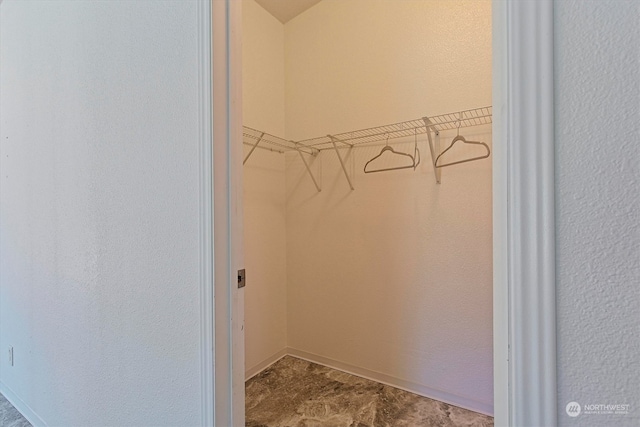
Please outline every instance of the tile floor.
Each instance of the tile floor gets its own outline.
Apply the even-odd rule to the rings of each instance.
[[[2,394],[0,394],[0,426],[5,427],[32,427],[30,423],[20,414]]]
[[[287,356],[246,382],[246,427],[381,427],[456,426],[493,427],[493,418],[365,379],[292,357]],[[0,427],[31,427],[30,423],[0,393]]]
[[[246,382],[246,427],[379,427],[404,426],[408,427],[429,426],[460,426],[493,427],[493,418],[365,379],[292,357],[287,356]]]

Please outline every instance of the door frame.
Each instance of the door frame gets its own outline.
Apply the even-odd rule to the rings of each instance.
[[[494,414],[496,426],[557,426],[555,265],[555,226],[553,56],[553,0],[519,1],[493,0],[493,139],[493,191],[494,321]]]
[[[496,426],[521,425],[557,426],[555,274],[553,59],[553,0],[525,1],[492,0],[493,64],[493,196],[494,322],[494,420]],[[244,374],[243,291],[237,288],[237,271],[242,265],[242,160],[239,141],[242,136],[241,69],[241,2],[232,0],[200,0],[200,30],[201,148],[200,153],[201,223],[202,393],[202,425],[244,426]]]
[[[203,426],[244,426],[244,289],[238,288],[238,270],[243,269],[242,188],[242,147],[237,143],[242,137],[241,0],[198,0],[199,93],[200,97],[199,121],[200,131],[199,169],[200,195],[200,265],[201,311],[200,338],[201,360],[201,422]]]

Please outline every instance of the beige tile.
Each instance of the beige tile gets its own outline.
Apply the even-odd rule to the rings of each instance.
[[[246,382],[246,427],[332,427],[461,426],[493,427],[493,418],[352,375],[292,357],[287,356]]]

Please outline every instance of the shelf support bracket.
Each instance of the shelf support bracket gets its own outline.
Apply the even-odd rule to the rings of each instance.
[[[435,128],[431,122],[428,117],[424,117],[423,120],[425,124],[425,129],[428,137],[428,141],[431,155],[433,168],[436,182],[437,184],[441,184],[441,168],[436,168],[435,164],[438,154],[440,150],[440,136],[439,131]],[[431,132],[432,128],[434,132],[434,139],[432,137]],[[435,147],[434,144],[434,140],[435,138]]]
[[[321,188],[317,182],[308,164],[308,163],[304,157],[301,149],[296,147],[296,151],[297,151],[305,167],[315,186],[318,192],[321,192]]]
[[[351,190],[354,190],[354,187],[348,173],[343,160],[342,156],[341,156],[337,147],[336,142],[340,142],[348,146],[352,149],[353,145],[340,140],[336,138],[331,135],[326,135],[330,138],[341,165],[342,168],[349,185]]]
[[[251,149],[243,161],[243,166],[247,161],[248,159],[252,154],[262,140],[265,134],[265,132],[262,132],[260,136],[252,147]]]

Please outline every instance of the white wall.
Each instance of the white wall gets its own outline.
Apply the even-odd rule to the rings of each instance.
[[[489,160],[443,169],[442,186],[435,183],[426,145],[421,141],[423,164],[416,170],[363,175],[363,164],[379,152],[380,148],[356,149],[347,163],[354,173],[355,191],[350,191],[334,152],[322,153],[322,193],[317,193],[297,156],[287,155],[287,217],[288,343],[297,353],[365,371],[432,396],[487,413],[493,412],[491,166]],[[491,13],[489,1],[449,1],[445,2],[356,0],[324,1],[285,25],[286,137],[298,139],[491,105]],[[491,142],[490,127],[463,130],[465,136]]]
[[[0,7],[0,112],[1,134],[0,253],[0,388],[36,425],[93,426],[195,425],[200,422],[199,265],[197,12],[195,2],[172,1],[102,2],[3,2]],[[5,349],[14,346],[15,366],[9,366]]]
[[[640,63],[640,5],[634,1],[559,1],[555,3],[556,162],[557,219],[558,405],[560,425],[601,426],[605,425],[636,426],[640,424],[640,254],[640,208],[639,173]],[[629,415],[584,415],[585,406],[591,404],[630,404]],[[569,418],[564,409],[570,401],[581,403],[583,412],[578,418]]]
[[[256,149],[243,168],[244,190],[244,233],[245,263],[248,281],[245,297],[246,368],[248,377],[260,370],[286,349],[286,241],[285,204],[285,159],[282,154]],[[282,24],[252,0],[243,1],[243,120],[245,125],[280,136],[284,136],[284,29]],[[245,146],[245,156],[250,149]]]
[[[359,0],[325,0],[285,25],[286,95],[286,112],[287,138],[298,139],[368,127],[481,106],[490,105],[491,93],[490,69],[491,63],[489,1]]]

